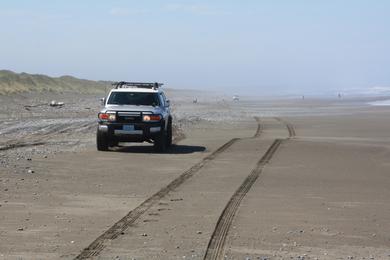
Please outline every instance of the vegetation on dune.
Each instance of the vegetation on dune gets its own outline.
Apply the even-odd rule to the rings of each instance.
[[[104,92],[105,88],[110,85],[110,82],[86,80],[76,78],[71,76],[53,77],[38,74],[18,73],[6,70],[0,70],[0,94],[8,94],[32,91],[42,92],[40,91],[65,92],[92,93],[100,93]]]

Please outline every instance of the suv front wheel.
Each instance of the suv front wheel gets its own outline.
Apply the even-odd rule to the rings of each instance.
[[[165,152],[167,147],[167,131],[165,130],[163,130],[159,135],[155,137],[154,142],[154,150],[157,152]]]
[[[98,130],[97,131],[97,135],[96,140],[97,146],[97,150],[102,151],[108,151],[109,145],[109,141],[106,133],[102,132]]]
[[[170,119],[168,123],[167,136],[167,147],[173,146],[172,145],[172,122]]]

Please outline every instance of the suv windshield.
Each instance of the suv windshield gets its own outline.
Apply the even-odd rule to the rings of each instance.
[[[157,93],[153,93],[131,92],[112,92],[108,100],[107,104],[124,105],[133,105],[154,106],[159,106],[160,104],[159,98]]]

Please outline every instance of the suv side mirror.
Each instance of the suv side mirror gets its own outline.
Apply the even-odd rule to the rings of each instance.
[[[169,107],[170,105],[170,100],[166,100],[166,107]]]
[[[105,104],[106,98],[104,97],[100,99],[101,105],[104,106]]]

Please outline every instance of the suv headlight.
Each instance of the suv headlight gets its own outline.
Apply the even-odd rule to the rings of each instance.
[[[163,118],[162,117],[161,115],[156,115],[153,114],[149,115],[143,115],[143,121],[146,122],[154,122],[159,121]]]
[[[115,121],[116,119],[116,113],[114,112],[107,112],[105,113],[100,113],[98,114],[98,118],[103,121]]]

